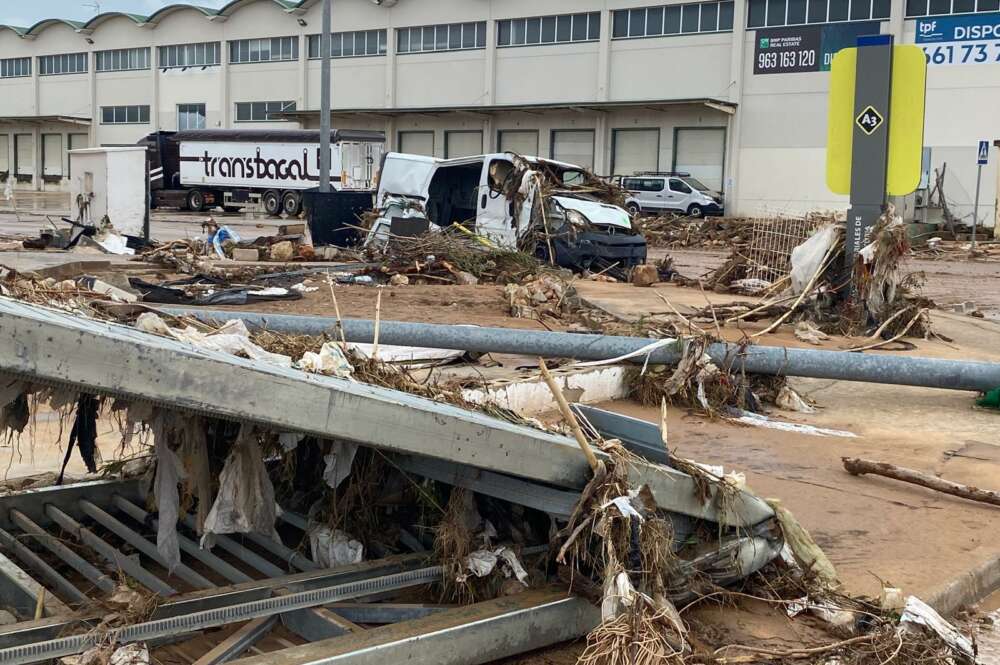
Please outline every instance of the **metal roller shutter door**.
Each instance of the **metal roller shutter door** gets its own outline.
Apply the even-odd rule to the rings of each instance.
[[[723,191],[723,175],[725,152],[725,128],[677,128],[674,155],[674,170],[687,172],[712,189]]]

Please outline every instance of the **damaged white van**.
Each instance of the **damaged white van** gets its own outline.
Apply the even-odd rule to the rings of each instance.
[[[580,166],[505,152],[446,160],[417,155],[388,153],[383,160],[376,199],[377,218],[370,228],[365,244],[385,242],[392,236],[412,236],[458,224],[502,247],[530,252],[546,262],[551,252],[557,265],[574,269],[621,273],[646,261],[646,241],[633,227],[629,214],[622,208],[599,200],[602,188],[587,186],[597,179]]]

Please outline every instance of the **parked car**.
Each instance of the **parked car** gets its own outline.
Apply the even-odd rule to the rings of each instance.
[[[633,176],[627,176],[620,179],[622,188],[629,192],[629,196],[626,200],[626,208],[630,214],[672,212],[697,217],[709,215],[723,215],[724,207],[722,194],[709,188],[688,173],[674,172],[658,173],[640,173]]]

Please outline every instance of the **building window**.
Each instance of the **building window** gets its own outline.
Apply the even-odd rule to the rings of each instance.
[[[727,32],[732,30],[734,10],[734,2],[730,0],[718,2],[696,3],[612,11],[612,38],[617,39],[654,37],[703,32]]]
[[[420,131],[400,131],[398,134],[398,151],[405,154],[412,154],[428,156],[434,156],[434,132],[422,130]]]
[[[283,119],[271,117],[276,113],[296,110],[296,102],[292,101],[272,101],[268,102],[241,102],[236,103],[236,122],[255,122],[280,121]]]
[[[126,106],[106,106],[101,108],[101,121],[103,125],[122,124],[148,124],[150,120],[150,107],[147,105],[130,105]]]
[[[1000,11],[1000,0],[906,0],[905,7],[905,17],[910,18],[939,15],[996,12]]]
[[[234,64],[265,62],[288,61],[299,60],[299,37],[277,37],[275,38],[237,40],[229,42],[230,56],[230,62]]]
[[[202,67],[219,65],[221,61],[221,48],[218,42],[163,46],[159,47],[159,68],[170,68]]]
[[[474,49],[484,49],[486,44],[486,22],[473,22],[443,25],[406,28],[397,28],[397,52],[401,54],[409,53]]]
[[[88,71],[88,55],[85,53],[76,53],[72,54],[67,54],[44,56],[39,56],[39,76],[85,73]]]
[[[336,58],[386,55],[387,47],[387,31],[383,29],[364,31],[331,33],[331,57]],[[308,36],[308,58],[317,60],[321,54],[321,36],[317,34]]]
[[[122,49],[99,51],[95,53],[95,61],[96,71],[102,72],[141,70],[148,70],[150,66],[150,58],[151,50],[147,47],[140,48]]]
[[[888,19],[890,12],[890,0],[748,0],[748,13],[747,28],[755,28],[820,23],[862,21]],[[911,4],[914,0],[906,0]]]
[[[31,70],[31,57],[23,57],[21,58],[10,58],[0,60],[0,78],[30,77],[32,73]]]
[[[577,14],[501,20],[497,22],[497,43],[498,47],[594,41],[600,38],[600,12]]]
[[[177,108],[178,121],[177,126],[179,131],[201,129],[205,129],[206,125],[206,104],[179,104]]]

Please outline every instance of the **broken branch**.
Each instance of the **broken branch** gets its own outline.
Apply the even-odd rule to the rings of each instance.
[[[584,434],[577,419],[571,410],[561,390],[552,377],[543,359],[539,358],[539,366],[543,378],[553,395],[563,417],[568,423],[574,436],[585,456],[592,471],[596,472],[599,467],[599,463]]]
[[[862,475],[867,474],[878,475],[917,485],[969,500],[1000,506],[1000,493],[960,484],[945,480],[925,473],[883,462],[874,461],[858,458],[851,458],[843,457],[842,461],[845,469],[853,475]]]

